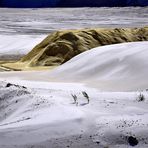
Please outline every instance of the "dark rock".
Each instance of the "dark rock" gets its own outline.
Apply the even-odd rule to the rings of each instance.
[[[134,146],[138,145],[139,142],[138,141],[135,137],[131,136],[128,137],[128,142],[130,146]]]

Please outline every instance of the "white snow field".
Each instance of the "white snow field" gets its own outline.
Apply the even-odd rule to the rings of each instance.
[[[97,28],[104,27],[108,28],[113,27],[111,28],[120,27],[140,27],[148,25],[148,7],[123,7],[117,8],[119,7],[108,8],[103,7],[101,8],[56,8],[52,9],[48,8],[38,9],[22,9],[0,8],[0,33],[3,34],[35,34],[37,35],[44,34],[48,35],[50,32],[57,31],[65,29],[70,29],[91,28]]]
[[[37,44],[43,40],[46,36],[47,35],[6,35],[2,34],[4,35],[0,35],[0,57],[1,61],[3,59],[7,59],[12,58],[12,59],[16,57],[17,59],[17,55],[19,57],[25,55]]]
[[[133,147],[140,148],[148,148],[148,112],[147,108],[148,102],[148,96],[147,87],[148,89],[147,76],[148,72],[147,70],[148,64],[147,60],[148,54],[148,42],[136,42],[134,43],[127,43],[107,46],[96,48],[81,54],[71,60],[58,68],[50,72],[45,71],[39,72],[1,72],[0,77],[0,148],[85,148],[129,148]]]

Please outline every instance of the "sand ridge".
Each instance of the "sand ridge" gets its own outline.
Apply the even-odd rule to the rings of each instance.
[[[148,27],[143,27],[145,28],[120,28],[106,29],[102,28],[94,29],[95,28],[89,29],[71,30],[67,30],[55,32],[49,35],[40,43],[33,48],[27,55],[22,58],[18,62],[14,63],[3,64],[4,67],[9,67],[15,69],[21,69],[19,70],[30,69],[31,67],[35,67],[42,66],[40,67],[58,66],[66,62],[75,56],[83,52],[99,46],[101,46],[120,43],[127,42],[143,41],[147,41],[148,39]]]

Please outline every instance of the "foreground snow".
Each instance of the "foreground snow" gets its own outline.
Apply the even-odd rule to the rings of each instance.
[[[9,72],[0,73],[0,148],[63,148],[67,147],[76,148],[122,148],[134,146],[138,148],[148,148],[148,113],[147,106],[148,102],[147,81],[147,77],[148,72],[146,67],[148,66],[147,57],[148,53],[147,52],[148,42],[142,42],[140,43],[129,43],[100,47],[84,53],[74,58],[52,72]],[[107,90],[116,90],[111,92]]]
[[[91,147],[93,148],[98,146],[103,147],[108,146],[112,148],[119,147],[124,147],[129,145],[128,138],[131,136],[137,139],[139,148],[147,146],[148,130],[147,131],[148,119],[147,102],[148,92],[142,92],[146,99],[140,102],[139,97],[140,92],[99,92],[98,90],[86,87],[81,84],[65,84],[60,83],[32,82],[28,83],[25,81],[16,81],[21,86],[10,86],[5,82],[1,82],[0,87],[0,106],[1,110],[0,123],[0,147],[11,148],[15,147],[24,148],[28,148],[32,146],[37,147],[50,148],[63,147]],[[82,93],[84,90],[88,95],[90,99],[90,104]],[[74,103],[74,100],[72,94],[77,96],[78,105]]]

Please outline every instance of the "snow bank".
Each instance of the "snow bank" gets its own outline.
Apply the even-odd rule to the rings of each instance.
[[[12,55],[22,55],[26,54],[38,43],[44,38],[45,38],[45,35],[0,35],[0,57],[2,57]]]
[[[122,90],[135,90],[144,89],[148,88],[148,78],[147,80],[148,71],[147,66],[148,68],[148,42],[135,42],[131,43],[126,43],[101,47],[95,48],[89,51],[83,53],[75,57],[55,70],[50,73],[46,73],[46,75],[51,76],[49,77],[56,80],[67,81],[71,81],[84,82],[104,90],[113,90],[117,91]]]

